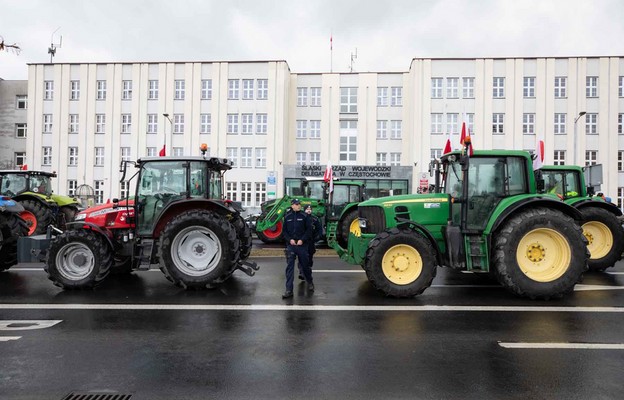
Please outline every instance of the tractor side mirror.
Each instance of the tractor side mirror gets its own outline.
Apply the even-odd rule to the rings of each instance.
[[[545,190],[545,181],[543,178],[540,178],[536,179],[536,188],[538,193],[543,193]]]
[[[594,196],[596,194],[595,189],[593,186],[589,186],[585,189],[587,190],[587,195],[590,196]]]

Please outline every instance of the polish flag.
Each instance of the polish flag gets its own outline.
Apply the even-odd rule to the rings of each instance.
[[[452,151],[451,138],[451,134],[449,133],[447,133],[447,139],[446,144],[444,149],[443,154],[446,154]]]
[[[323,177],[324,181],[329,183],[329,193],[333,192],[333,169],[330,161],[329,160]]]
[[[542,168],[544,160],[544,156],[545,144],[543,139],[539,138],[536,142],[535,157],[533,160],[533,169],[536,170]]]
[[[159,155],[160,156],[166,156],[166,145],[163,145],[163,148],[160,150]]]
[[[466,136],[466,124],[464,121],[462,124],[462,127],[460,139],[460,144],[463,148],[465,140]]]

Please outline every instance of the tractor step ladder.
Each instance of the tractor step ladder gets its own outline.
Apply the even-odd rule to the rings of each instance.
[[[467,264],[467,270],[488,271],[489,269],[489,261],[487,243],[482,234],[469,234],[465,235],[465,244]]]
[[[153,247],[153,243],[154,243],[153,239],[142,239],[137,245],[137,251],[135,254],[139,261],[137,265],[138,270],[149,270],[152,257]]]

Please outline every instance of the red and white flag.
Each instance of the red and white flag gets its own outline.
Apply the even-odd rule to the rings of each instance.
[[[160,156],[166,156],[166,145],[163,145],[163,148],[160,150],[159,155]]]
[[[460,139],[460,144],[462,148],[464,145],[465,140],[466,136],[466,124],[464,121],[462,124],[462,127]]]
[[[533,169],[536,170],[542,168],[544,160],[544,156],[545,144],[543,139],[538,137],[536,141],[535,157],[533,160]]]
[[[446,154],[452,151],[451,138],[451,134],[449,133],[447,133],[447,139],[443,153],[444,154]]]
[[[333,192],[333,169],[330,161],[329,160],[323,177],[324,181],[329,183],[329,193]]]

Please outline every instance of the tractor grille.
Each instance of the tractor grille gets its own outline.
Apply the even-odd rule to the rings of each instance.
[[[73,392],[62,398],[62,400],[130,400],[132,396],[131,394],[105,393],[106,392]]]
[[[362,229],[362,233],[375,234],[382,232],[386,229],[385,215],[383,210],[381,207],[373,206],[358,206],[359,217],[365,219],[367,223],[366,228]]]

